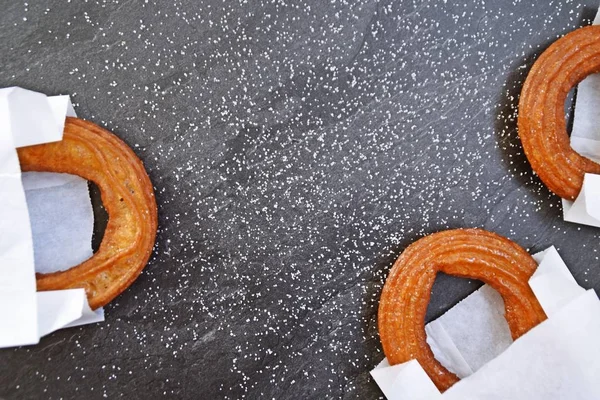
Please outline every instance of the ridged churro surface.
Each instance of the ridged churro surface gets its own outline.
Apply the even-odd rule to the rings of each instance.
[[[490,285],[501,294],[505,304],[506,317],[513,339],[517,338],[544,320],[546,316],[528,284],[528,280],[537,267],[535,260],[523,249],[512,241],[493,233],[478,229],[458,229],[444,231],[427,236],[410,245],[395,262],[384,285],[378,312],[378,328],[384,352],[391,365],[397,364],[416,359],[440,390],[446,390],[460,379],[438,362],[426,341],[425,316],[436,274],[440,272],[455,276],[480,280]]]
[[[105,305],[126,289],[138,276],[148,261],[154,245],[157,228],[157,209],[152,185],[141,161],[127,145],[112,133],[90,122],[74,118],[67,118],[62,141],[23,148],[18,150],[22,171],[47,171],[73,174],[94,182],[100,189],[103,203],[109,216],[108,222],[100,248],[91,258],[68,270],[47,274],[37,274],[37,286],[39,291],[73,288],[85,288],[92,310]]]

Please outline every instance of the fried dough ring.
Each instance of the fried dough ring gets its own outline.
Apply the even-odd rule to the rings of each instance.
[[[152,252],[157,230],[157,210],[152,185],[142,163],[130,148],[112,133],[90,122],[74,118],[66,118],[63,141],[21,148],[17,150],[23,171],[47,171],[73,174],[94,182],[100,189],[103,203],[110,217],[99,250],[89,259],[70,269],[47,274],[36,274],[38,291],[74,288],[85,288],[91,309],[104,306],[126,289],[137,277],[146,264]]]
[[[436,274],[440,272],[461,277],[481,280],[499,292],[505,302],[505,314],[513,339],[518,338],[545,319],[545,314],[527,282],[537,267],[535,260],[517,244],[499,235],[479,229],[456,229],[433,234],[416,241],[402,253],[393,266],[383,288],[378,313],[378,328],[385,355],[391,365],[397,364],[416,359],[438,388],[443,392],[460,379],[438,362],[426,341],[425,316]]]
[[[564,105],[569,91],[587,76],[600,71],[600,26],[588,26],[574,31],[557,40],[540,56],[533,66],[526,79],[520,97],[518,115],[518,131],[527,157],[533,169],[548,188],[557,195],[568,200],[575,200],[581,189],[585,172],[600,174],[600,164],[580,155],[571,148],[566,127]]]

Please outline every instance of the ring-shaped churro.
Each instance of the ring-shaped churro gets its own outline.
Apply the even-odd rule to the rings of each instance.
[[[600,26],[588,26],[574,31],[557,40],[535,62],[525,81],[520,97],[518,115],[518,132],[526,155],[533,169],[548,188],[557,195],[568,200],[575,200],[581,189],[585,173],[600,174],[600,164],[580,155],[571,148],[566,126],[564,106],[569,91],[588,75],[600,72]]]
[[[57,172],[73,174],[94,182],[100,189],[101,197],[109,218],[99,250],[89,259],[70,269],[47,274],[37,274],[37,287],[39,291],[75,288],[85,288],[91,309],[105,305],[121,293],[137,278],[149,259],[155,242],[157,227],[157,209],[152,185],[141,161],[129,147],[112,133],[90,122],[74,118],[66,118],[63,141],[21,148],[18,152],[22,170]]]
[[[383,288],[378,313],[378,328],[384,352],[391,366],[416,359],[439,389],[443,392],[460,379],[437,361],[426,340],[425,317],[433,284],[438,272],[460,277],[482,280],[499,292],[505,302],[505,316],[514,340],[547,318],[528,284],[528,280],[537,267],[535,260],[523,249],[512,241],[493,233],[478,229],[457,229],[436,233],[425,237],[412,244],[402,253],[393,266]]]

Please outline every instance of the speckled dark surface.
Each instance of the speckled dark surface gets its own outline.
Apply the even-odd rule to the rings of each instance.
[[[532,175],[515,132],[515,109],[521,84],[536,55],[557,37],[591,20],[597,1],[322,1],[55,1],[3,2],[0,17],[0,86],[17,85],[51,94],[72,94],[79,115],[109,128],[129,143],[144,161],[155,186],[160,212],[160,231],[153,260],[133,286],[106,309],[106,323],[61,331],[44,338],[38,346],[0,351],[0,399],[113,398],[377,398],[382,395],[367,373],[383,358],[376,329],[376,309],[381,287],[394,258],[409,244],[425,234],[452,227],[482,227],[507,236],[534,252],[555,244],[583,287],[600,289],[600,230],[561,222],[559,201]],[[437,316],[475,288],[477,284],[441,276],[436,283],[429,318]]]

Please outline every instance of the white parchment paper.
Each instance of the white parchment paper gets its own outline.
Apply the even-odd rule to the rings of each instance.
[[[488,285],[484,285],[442,316],[426,325],[427,341],[438,360],[449,369],[461,378],[466,378],[486,363],[500,354],[513,342],[508,325],[504,317],[504,303],[502,297]],[[469,326],[468,331],[463,328]]]
[[[90,311],[84,289],[36,292],[34,256],[42,271],[50,272],[75,265],[91,255],[90,241],[93,228],[93,216],[86,182],[77,177],[33,173],[24,178],[29,190],[25,192],[16,151],[17,147],[61,140],[66,115],[75,116],[68,96],[47,97],[43,94],[14,87],[0,90],[0,322],[0,347],[10,347],[37,343],[42,336],[60,328],[104,320],[103,310]],[[53,235],[67,241],[59,244],[51,240]],[[69,259],[62,264],[55,262],[62,257]],[[75,216],[84,218],[76,221]],[[27,202],[31,202],[31,211]]]
[[[82,262],[91,257],[93,253],[91,245],[93,230],[93,213],[87,181],[77,176],[65,174],[42,172],[26,172],[21,175],[31,222],[34,248],[35,270],[40,273],[46,273],[65,270]]]

